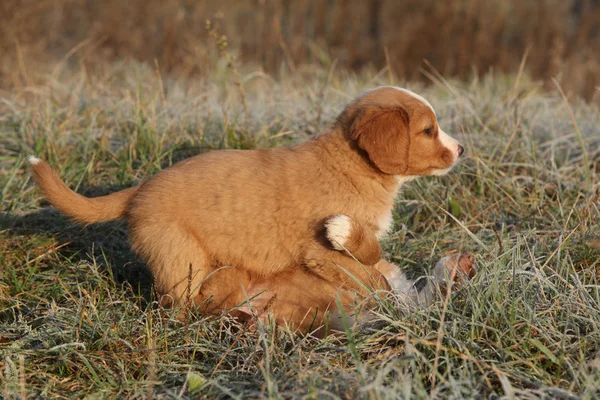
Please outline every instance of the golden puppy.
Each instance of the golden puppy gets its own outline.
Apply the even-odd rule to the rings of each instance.
[[[399,267],[382,259],[376,261],[373,267],[383,278],[379,283],[383,292],[375,292],[366,294],[357,290],[358,285],[338,285],[300,268],[291,268],[284,272],[260,279],[250,281],[246,287],[248,302],[237,309],[247,319],[254,315],[265,322],[270,314],[278,324],[286,325],[302,333],[311,332],[319,337],[329,331],[344,331],[339,306],[341,306],[350,327],[373,317],[369,311],[373,303],[373,296],[381,296],[391,294],[395,305],[404,313],[419,307],[425,307],[432,303],[439,289],[444,293],[447,287],[455,282],[463,282],[473,277],[476,273],[473,256],[465,253],[448,256],[441,258],[430,272],[420,266]],[[334,246],[354,257],[354,254],[361,254],[364,258],[373,260],[382,253],[374,234],[345,215],[338,215],[326,221],[326,234],[329,239],[338,235]],[[356,305],[362,303],[359,314],[355,315]],[[342,260],[340,267],[348,264]],[[378,288],[370,286],[371,291]]]
[[[337,215],[346,215],[379,238],[391,225],[393,200],[402,184],[419,176],[445,174],[456,164],[465,149],[438,126],[435,111],[425,99],[407,90],[394,87],[379,87],[365,93],[347,106],[330,128],[315,139],[290,147],[244,151],[232,150],[215,151],[193,157],[160,172],[138,186],[97,198],[86,198],[70,190],[48,164],[34,157],[29,158],[35,180],[48,201],[63,213],[82,223],[91,223],[127,219],[132,248],[146,260],[164,305],[177,306],[189,297],[207,313],[231,309],[246,300],[243,289],[255,282],[300,271],[329,287],[332,293],[342,289],[366,294],[368,288],[386,286],[385,280],[374,266],[379,254],[361,263],[333,248],[327,238],[326,221]]]

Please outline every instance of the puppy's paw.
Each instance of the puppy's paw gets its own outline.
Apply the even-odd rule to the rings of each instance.
[[[468,253],[461,254],[456,254],[444,257],[437,262],[434,271],[434,277],[441,283],[450,283],[451,280],[455,282],[464,282],[469,280],[475,276],[476,272],[474,257]]]
[[[329,246],[333,249],[341,252],[351,257],[364,265],[373,265],[381,259],[382,250],[374,230],[367,224],[361,224],[349,216],[344,214],[338,214],[326,219],[323,225],[324,234]]]
[[[329,241],[335,250],[344,250],[348,239],[350,237],[352,225],[352,221],[348,215],[340,214],[330,218],[325,222],[326,236]]]

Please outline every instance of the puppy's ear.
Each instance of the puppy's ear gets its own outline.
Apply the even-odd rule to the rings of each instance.
[[[372,106],[368,106],[357,110],[355,117],[349,129],[349,137],[357,142],[358,146],[366,152],[370,160],[384,173],[398,175],[405,173],[408,167],[408,157],[410,144],[409,127],[408,129],[409,119],[407,112],[401,108],[383,108]]]

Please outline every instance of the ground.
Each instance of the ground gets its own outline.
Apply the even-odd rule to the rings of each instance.
[[[1,93],[0,108],[0,396],[68,398],[94,397],[219,398],[293,397],[354,398],[470,397],[591,398],[600,397],[600,127],[600,109],[555,91],[545,91],[525,76],[490,76],[465,83],[447,81],[432,73],[430,85],[398,82],[388,73],[349,74],[305,67],[273,78],[262,73],[241,71],[239,81],[227,66],[219,65],[204,78],[179,79],[158,75],[154,68],[131,62],[111,65],[91,73],[73,66],[48,75],[41,84]],[[117,223],[79,227],[47,207],[27,172],[25,157],[31,153],[55,166],[67,183],[88,196],[99,195],[127,187],[188,156],[220,148],[251,148],[287,145],[310,138],[325,128],[348,101],[367,88],[385,84],[401,85],[420,93],[434,105],[443,129],[459,139],[466,148],[466,159],[446,177],[427,177],[408,184],[396,203],[392,233],[383,240],[385,257],[401,265],[431,265],[442,256],[460,250],[475,254],[479,274],[459,291],[425,309],[404,317],[383,303],[378,320],[344,335],[321,340],[295,336],[284,329],[261,325],[249,331],[228,318],[195,317],[184,323],[154,305],[150,277],[128,246],[125,225]]]

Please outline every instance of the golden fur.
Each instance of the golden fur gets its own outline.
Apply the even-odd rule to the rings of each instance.
[[[190,296],[202,311],[214,313],[232,309],[247,300],[247,294],[265,288],[308,309],[318,307],[322,314],[337,294],[344,293],[342,302],[349,303],[356,295],[365,296],[370,288],[389,287],[375,265],[382,251],[373,236],[389,229],[394,198],[402,182],[420,176],[446,173],[457,161],[463,148],[438,127],[435,112],[425,100],[411,92],[393,87],[380,87],[367,92],[348,105],[329,129],[315,139],[290,147],[244,151],[232,150],[215,151],[190,158],[160,172],[138,186],[98,198],[86,198],[71,191],[45,162],[36,159],[32,164],[33,176],[45,197],[63,213],[82,223],[92,223],[121,218],[127,220],[132,248],[146,261],[155,279],[155,287],[166,306],[177,306]],[[326,236],[325,224],[328,219],[339,214],[347,215],[367,233],[362,236],[350,236],[350,244],[358,249],[359,242],[372,247],[363,254],[358,252],[364,265],[334,248]],[[191,275],[191,293],[186,293]]]
[[[379,273],[380,281],[376,282],[371,281],[370,290],[359,292],[356,285],[339,285],[325,279],[319,274],[312,274],[302,268],[291,268],[282,273],[256,280],[251,280],[246,287],[248,303],[237,309],[248,316],[253,315],[263,320],[269,316],[263,312],[267,308],[278,324],[286,324],[301,332],[310,332],[319,336],[331,330],[344,331],[342,319],[335,301],[339,300],[345,311],[347,322],[351,326],[361,320],[367,320],[371,316],[367,312],[372,304],[373,296],[385,295],[390,289],[397,300],[409,309],[429,305],[437,293],[436,284],[444,294],[447,285],[468,280],[475,275],[474,258],[469,254],[456,254],[439,259],[429,276],[422,275],[416,280],[425,279],[425,285],[418,285],[414,278],[409,278],[399,267],[380,258],[381,250],[374,232],[367,229],[346,215],[337,215],[325,222],[328,240],[336,221],[343,218],[347,223],[347,234],[340,251],[346,252],[352,257],[359,253],[367,260],[375,260],[371,265],[359,259],[365,265],[370,265]],[[353,314],[357,304],[362,304],[360,315]],[[339,265],[347,265],[347,260],[338,259]],[[376,289],[383,289],[383,291],[370,293]]]

